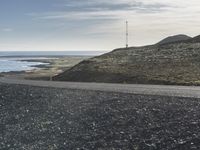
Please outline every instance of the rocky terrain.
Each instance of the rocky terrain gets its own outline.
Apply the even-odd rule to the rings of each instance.
[[[162,96],[149,96],[108,92],[103,92],[80,90],[75,90],[51,88],[43,88],[39,87],[18,85],[0,84],[0,149],[3,150],[42,150],[46,149],[53,150],[79,149],[83,150],[94,149],[111,150],[109,149],[152,150],[187,150],[192,149],[196,150],[200,149],[200,100],[193,98],[186,98]]]
[[[171,36],[164,39],[157,43],[158,45],[167,44],[175,42],[179,42],[184,41],[191,39],[192,39],[192,38],[186,35],[181,34],[179,35]]]
[[[186,40],[179,41],[175,41],[168,39],[172,43],[157,44],[148,46],[138,47],[134,47],[117,49],[109,53],[83,61],[77,65],[73,67],[67,71],[53,78],[55,79],[53,80],[66,81],[97,82],[129,83],[154,84],[166,84],[189,85],[200,85],[200,36],[199,36]]]

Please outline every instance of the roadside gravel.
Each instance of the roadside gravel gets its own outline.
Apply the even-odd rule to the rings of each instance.
[[[78,90],[42,87],[36,87],[25,85],[18,85],[0,84],[0,150],[8,149],[15,150],[29,150],[48,149],[57,150],[75,149],[79,150],[90,149],[110,149],[153,150],[182,149],[180,150],[200,149],[200,99],[194,98],[187,98],[164,96],[141,95],[109,92],[104,92],[85,90]]]

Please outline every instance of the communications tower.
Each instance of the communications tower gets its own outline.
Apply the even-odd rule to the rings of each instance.
[[[128,21],[126,21],[126,47],[127,49],[129,45],[128,44],[129,40],[128,42],[129,39],[128,38],[129,35],[128,30]]]

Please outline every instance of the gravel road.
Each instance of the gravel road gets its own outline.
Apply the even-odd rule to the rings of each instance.
[[[69,89],[90,90],[94,91],[115,92],[126,93],[137,94],[150,95],[171,96],[185,97],[200,98],[200,87],[196,86],[181,86],[161,85],[152,85],[132,84],[121,84],[101,83],[93,83],[73,82],[58,82],[52,81],[54,82],[48,81],[40,81],[28,80],[24,80],[9,78],[2,78],[4,77],[0,78],[0,83],[16,84],[25,85],[37,86],[44,87],[49,87]]]
[[[46,150],[44,149],[53,150],[89,150],[93,149],[108,150],[116,150],[120,149],[125,150],[175,150],[181,150],[200,149],[200,99],[196,98],[152,95],[145,95],[128,93],[96,91],[88,90],[76,90],[64,88],[40,87],[35,86],[0,83],[0,149],[3,150]]]

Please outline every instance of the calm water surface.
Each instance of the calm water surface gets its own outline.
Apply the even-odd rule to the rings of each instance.
[[[56,51],[47,52],[49,51],[43,52],[44,51],[36,52],[21,52],[14,51],[10,52],[0,52],[0,73],[4,72],[19,71],[26,71],[35,69],[36,67],[33,66],[40,65],[44,64],[46,63],[38,62],[32,62],[20,61],[26,59],[26,60],[35,59],[43,59],[47,58],[47,60],[49,56],[53,57],[53,56],[57,57],[55,56],[97,56],[102,54],[106,52],[100,51],[58,51],[60,52]]]

